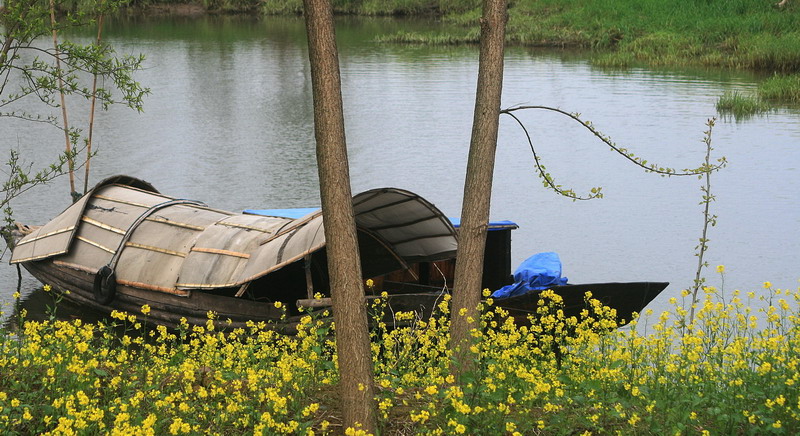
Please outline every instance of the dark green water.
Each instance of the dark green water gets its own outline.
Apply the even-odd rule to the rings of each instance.
[[[142,115],[120,107],[97,115],[95,136],[99,154],[92,164],[91,183],[113,174],[124,173],[146,179],[167,195],[201,200],[221,209],[304,207],[319,204],[314,148],[310,80],[303,21],[292,18],[253,19],[246,17],[146,18],[133,17],[116,21],[105,29],[105,38],[121,52],[145,53],[148,63],[137,79],[152,90]],[[575,203],[545,190],[533,172],[533,161],[525,138],[510,118],[502,118],[492,200],[492,218],[515,220],[520,226],[513,238],[515,264],[537,251],[558,251],[571,282],[654,280],[673,282],[654,308],[692,284],[696,267],[694,252],[702,226],[700,181],[695,178],[661,178],[633,167],[570,121],[550,113],[532,112],[521,115],[556,182],[580,191],[603,185],[606,199]],[[419,193],[450,215],[459,217],[477,74],[477,46],[429,47],[410,45],[385,45],[373,42],[377,34],[437,26],[435,22],[345,19],[337,27],[353,191],[392,185]],[[652,162],[678,168],[699,166],[705,151],[702,142],[705,120],[716,115],[715,102],[727,90],[752,91],[755,77],[743,72],[697,71],[603,71],[591,67],[587,55],[512,47],[507,51],[503,106],[542,104],[580,113],[618,143]],[[719,285],[713,266],[726,264],[726,287],[757,290],[766,279],[779,287],[796,288],[800,277],[800,204],[800,132],[798,112],[782,111],[740,122],[720,119],[714,131],[715,156],[726,156],[732,165],[713,177],[714,212],[720,219],[710,234],[708,283]],[[1,120],[2,149],[17,145],[29,160],[41,161],[63,148],[63,138],[53,128]],[[36,190],[14,204],[19,221],[42,223],[68,206],[66,178],[47,188]],[[6,266],[0,300],[9,302],[15,287],[16,271]],[[72,122],[86,124],[88,104],[77,101],[69,102]],[[38,285],[29,276],[22,287],[27,293]]]

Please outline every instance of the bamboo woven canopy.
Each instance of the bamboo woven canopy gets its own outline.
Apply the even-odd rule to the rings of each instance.
[[[11,263],[29,262],[51,258],[60,265],[94,274],[101,268],[108,265],[115,269],[117,282],[126,286],[188,296],[191,290],[225,288],[240,286],[302,259],[325,246],[323,211],[319,210],[297,219],[236,213],[212,209],[199,202],[174,198],[161,194],[147,182],[127,176],[116,176],[105,180],[51,221],[20,240],[14,250]],[[450,221],[432,204],[412,192],[394,188],[368,190],[353,197],[354,214],[359,232],[371,238],[372,246],[382,246],[385,253],[364,269],[383,274],[415,262],[440,260],[453,257],[457,248],[456,233]]]

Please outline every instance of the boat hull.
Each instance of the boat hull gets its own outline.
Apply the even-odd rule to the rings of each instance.
[[[23,263],[24,267],[41,282],[52,286],[68,300],[86,309],[108,314],[115,310],[135,315],[141,320],[146,319],[148,323],[164,325],[173,328],[181,324],[183,318],[190,325],[203,325],[209,320],[209,312],[213,312],[214,316],[218,321],[218,325],[232,328],[245,327],[249,321],[269,321],[271,328],[295,334],[299,316],[286,316],[284,311],[275,307],[274,303],[260,302],[239,298],[217,295],[207,292],[193,292],[186,297],[146,290],[118,284],[113,300],[107,304],[100,304],[94,296],[93,289],[95,275],[87,272],[59,265],[51,260],[40,261]],[[144,305],[149,306],[150,310],[146,316],[141,312]]]
[[[586,298],[587,292],[591,294],[591,298],[597,300],[608,308],[614,309],[618,326],[625,325],[633,319],[635,313],[639,313],[668,286],[667,282],[612,282],[608,283],[600,283],[554,286],[550,288],[563,299],[563,309],[565,317],[580,316],[583,310],[589,307]],[[517,296],[495,300],[495,305],[506,309],[518,324],[530,324],[528,315],[535,315],[542,291],[535,291]]]
[[[208,314],[212,311],[219,327],[231,328],[246,327],[249,321],[268,323],[268,327],[290,334],[296,333],[300,315],[296,311],[293,302],[287,302],[284,309],[277,309],[274,303],[260,302],[202,291],[194,291],[188,296],[179,296],[118,285],[114,299],[109,304],[100,304],[93,295],[94,274],[64,266],[50,260],[24,263],[25,268],[40,281],[51,285],[64,294],[64,298],[86,309],[108,314],[115,310],[134,314],[150,323],[176,328],[184,318],[188,324],[203,325],[209,320]],[[585,298],[587,292],[606,306],[615,310],[618,325],[624,325],[631,321],[635,313],[642,311],[668,284],[664,282],[628,282],[624,283],[602,283],[556,286],[551,289],[563,299],[562,309],[566,317],[580,317],[582,311],[588,307]],[[407,287],[405,292],[389,294],[383,320],[391,326],[407,325],[407,321],[397,322],[394,317],[395,313],[414,311],[417,319],[426,319],[435,313],[448,289],[439,289],[420,292],[420,287]],[[533,291],[526,294],[502,299],[493,299],[493,305],[507,311],[517,325],[530,325],[535,317],[542,291]],[[322,308],[329,306],[330,299],[322,299],[315,307]],[[141,313],[144,305],[149,306],[150,310],[146,317]],[[378,296],[366,296],[367,303]]]

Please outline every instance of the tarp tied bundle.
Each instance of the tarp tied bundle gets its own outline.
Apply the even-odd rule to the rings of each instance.
[[[491,296],[495,298],[506,298],[524,294],[530,291],[546,289],[553,286],[565,285],[567,282],[567,277],[561,277],[562,267],[560,259],[557,253],[553,252],[542,252],[534,255],[525,260],[516,270],[514,274],[515,283],[504,287],[495,291]]]

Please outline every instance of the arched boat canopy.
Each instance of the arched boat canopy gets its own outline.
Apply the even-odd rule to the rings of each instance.
[[[210,289],[240,286],[304,258],[325,246],[324,223],[322,210],[314,210],[299,218],[234,213],[209,208],[200,203],[179,200],[161,194],[148,183],[131,177],[115,176],[104,181],[50,222],[20,240],[14,250],[11,263],[51,259],[63,266],[95,274],[102,266],[114,264],[118,284],[187,296],[192,289]],[[377,256],[362,256],[363,269],[374,275],[384,274],[414,262],[439,260],[454,257],[457,246],[455,230],[449,220],[434,205],[415,194],[395,187],[369,190],[353,197],[356,224],[362,240],[370,240],[371,253],[378,252]]]

